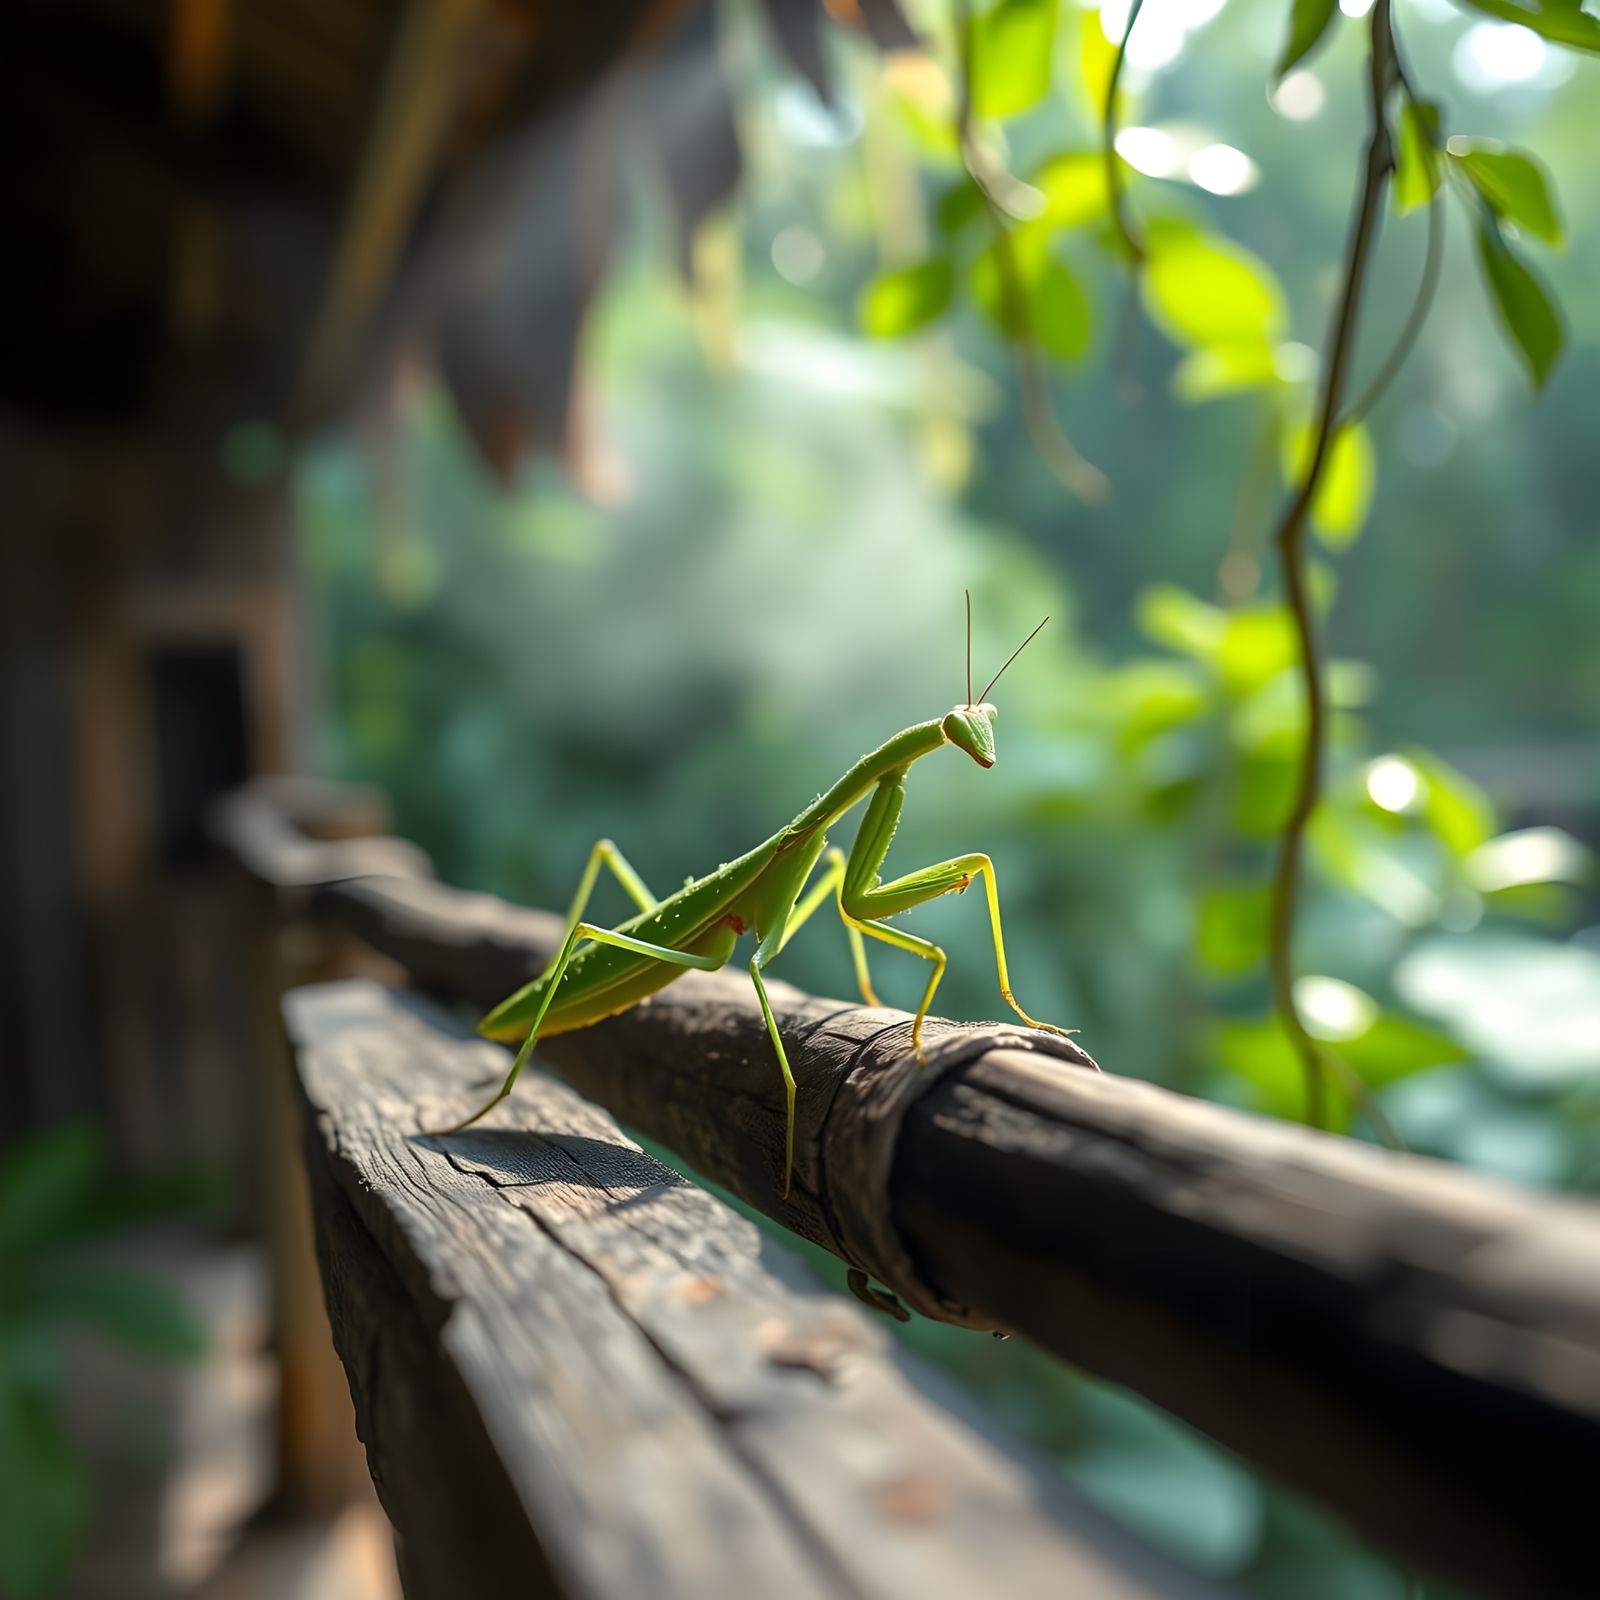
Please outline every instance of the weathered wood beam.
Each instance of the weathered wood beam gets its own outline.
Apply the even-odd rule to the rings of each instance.
[[[493,1125],[443,1140],[419,1132],[447,1115],[464,1090],[499,1071],[505,1057],[428,1006],[358,980],[291,991],[285,1004],[307,1113],[307,1145],[328,1303],[378,1490],[397,1529],[408,1600],[458,1596],[469,1589],[582,1597],[750,1595],[927,1599],[1198,1596],[1214,1592],[1112,1527],[1068,1491],[1056,1471],[964,1412],[934,1377],[896,1353],[882,1326],[846,1301],[818,1293],[800,1266],[719,1201],[654,1160],[566,1084],[534,1070]]]
[[[937,1312],[1023,1334],[1068,1360],[1135,1389],[1326,1504],[1403,1559],[1484,1592],[1513,1596],[1593,1593],[1594,1564],[1587,1508],[1600,1475],[1600,1222],[1591,1206],[1516,1191],[1432,1160],[1398,1156],[1017,1050],[1007,1041],[906,1085],[906,1016],[817,999],[769,985],[801,1087],[795,1192],[781,1199],[782,1098],[760,1015],[744,974],[689,975],[637,1009],[540,1047],[570,1082],[742,1199]],[[559,933],[558,919],[430,882],[367,879],[322,889],[315,904],[403,964],[422,985],[485,1009],[549,958]],[[910,1097],[887,1110],[874,1089],[887,1082]],[[865,1140],[878,1150],[878,1177],[861,1157]]]
[[[744,974],[689,975],[631,1013],[545,1043],[539,1054],[587,1094],[749,1203],[937,1313],[1022,1333],[1066,1359],[1137,1390],[1327,1505],[1402,1559],[1488,1594],[1588,1595],[1594,1589],[1588,1506],[1600,1474],[1600,1215],[1592,1205],[1520,1192],[1436,1161],[1401,1156],[1016,1051],[1009,1032],[920,1075],[905,1069],[906,1019],[769,985],[801,1087],[796,1191],[781,1199],[782,1101],[762,1023]],[[419,878],[365,880],[347,873],[315,893],[315,907],[401,963],[416,983],[482,1011],[528,977],[554,950],[558,919]]]

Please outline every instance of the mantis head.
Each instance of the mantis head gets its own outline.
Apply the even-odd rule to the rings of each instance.
[[[957,705],[943,719],[942,730],[947,740],[964,751],[982,767],[989,768],[995,764],[996,754],[993,726],[997,713],[992,703]]]
[[[964,751],[983,768],[990,768],[995,764],[996,752],[993,729],[998,710],[986,698],[1005,670],[1048,622],[1048,615],[1015,649],[975,701],[971,691],[971,603],[969,590],[966,595],[967,615],[967,701],[954,707],[942,720],[941,729],[946,739]]]

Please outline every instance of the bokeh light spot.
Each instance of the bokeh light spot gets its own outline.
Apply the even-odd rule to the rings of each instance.
[[[1304,70],[1295,70],[1286,75],[1268,94],[1269,103],[1278,114],[1289,120],[1308,121],[1319,115],[1326,105],[1326,92],[1321,81],[1314,73]]]
[[[1227,144],[1217,143],[1201,148],[1189,161],[1188,174],[1192,182],[1211,193],[1224,196],[1239,194],[1253,187],[1259,179],[1259,169],[1253,160],[1241,151]]]
[[[1373,803],[1382,809],[1394,813],[1406,812],[1416,801],[1421,789],[1421,783],[1415,768],[1408,762],[1398,756],[1384,756],[1369,764],[1366,775],[1366,790]]]
[[[785,281],[797,286],[803,286],[814,281],[826,264],[826,251],[815,233],[805,227],[789,226],[779,231],[773,240],[770,253],[774,268]]]
[[[1121,129],[1115,139],[1115,151],[1136,170],[1150,177],[1170,177],[1180,169],[1181,157],[1176,141],[1168,134],[1158,129],[1134,126]]]

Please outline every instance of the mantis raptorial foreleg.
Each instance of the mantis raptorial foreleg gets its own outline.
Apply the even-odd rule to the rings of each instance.
[[[585,940],[614,947],[651,959],[686,968],[708,971],[718,970],[726,963],[734,941],[732,931],[728,930],[725,948],[702,954],[655,944],[585,922],[573,924],[546,975],[548,980],[528,1032],[501,1087],[491,1099],[468,1117],[448,1127],[432,1131],[440,1136],[455,1133],[475,1123],[509,1095],[535,1045],[546,1014],[566,972],[578,944]]]
[[[1063,1035],[1070,1032],[1032,1018],[1017,1001],[1012,990],[1007,967],[994,866],[987,854],[974,853],[938,863],[882,885],[877,877],[897,825],[904,797],[904,770],[887,774],[875,789],[848,861],[840,898],[843,914],[875,937],[923,956],[936,963],[913,1026],[913,1043],[921,1056],[921,1026],[947,962],[940,947],[874,920],[895,915],[947,893],[964,891],[976,877],[984,878],[999,982],[1003,999],[1028,1026]]]
[[[872,985],[860,931],[843,912],[842,893],[847,864],[845,854],[837,847],[830,847],[823,856],[824,871],[795,906],[787,921],[779,952],[828,897],[833,896],[849,940],[857,981],[866,1004],[877,1008],[880,1004]]]
[[[921,1023],[931,1007],[933,998],[948,963],[947,953],[934,942],[875,920],[862,920],[852,924],[862,932],[887,944],[920,956],[932,963],[933,968],[924,991],[913,1025],[913,1044],[920,1059],[922,1053],[920,1039]]]

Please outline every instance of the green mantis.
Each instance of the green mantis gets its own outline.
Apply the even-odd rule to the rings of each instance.
[[[786,1096],[785,1198],[792,1180],[796,1087],[762,975],[802,925],[832,896],[847,932],[858,980],[867,1004],[876,1005],[866,961],[863,935],[919,956],[931,965],[911,1036],[922,1059],[921,1028],[948,962],[944,949],[885,920],[941,895],[963,891],[978,877],[984,882],[1001,995],[1028,1026],[1059,1034],[1069,1032],[1029,1017],[1012,994],[1006,962],[994,865],[985,853],[961,855],[883,883],[878,874],[899,821],[910,766],[948,744],[986,769],[995,765],[995,707],[985,699],[1005,670],[1050,619],[1044,619],[1013,652],[975,702],[971,692],[971,595],[967,599],[967,700],[944,715],[901,731],[859,760],[828,790],[767,841],[658,901],[609,839],[594,845],[568,913],[563,941],[547,969],[488,1013],[478,1030],[489,1038],[522,1041],[504,1081],[486,1105],[438,1134],[449,1135],[474,1124],[509,1094],[539,1038],[584,1027],[633,1006],[690,970],[712,971],[726,966],[741,935],[752,933],[756,942],[748,967],[784,1081]],[[639,908],[638,914],[610,929],[583,919],[600,867],[607,866]],[[849,856],[828,844],[829,829],[864,798],[868,803]]]

